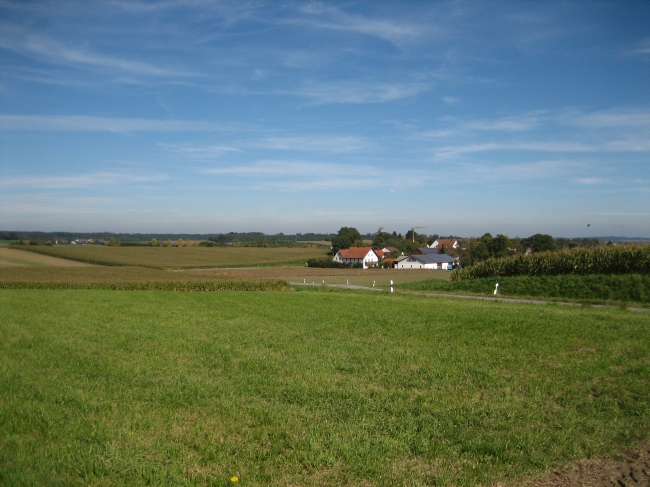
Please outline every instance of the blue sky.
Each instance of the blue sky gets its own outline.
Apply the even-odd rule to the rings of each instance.
[[[367,233],[380,227],[404,233],[414,225],[429,234],[481,235],[487,232],[523,237],[539,232],[570,237],[617,235],[650,237],[650,2],[220,2],[184,1],[28,2],[0,2],[0,229],[11,230],[216,233],[233,231],[294,232],[334,232],[346,225]]]

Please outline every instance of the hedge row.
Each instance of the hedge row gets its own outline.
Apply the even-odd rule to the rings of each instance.
[[[639,246],[627,245],[590,248],[582,248],[557,252],[550,252],[497,259],[489,259],[466,269],[454,271],[451,277],[453,281],[490,277],[514,276],[586,275],[603,274],[650,274],[650,246]]]
[[[136,290],[157,291],[183,291],[187,292],[208,291],[288,291],[290,287],[287,282],[280,280],[261,280],[257,281],[199,281],[177,282],[138,282],[116,283],[82,283],[60,282],[22,282],[12,281],[0,282],[0,289],[96,289],[128,291]]]
[[[345,263],[333,261],[333,258],[322,258],[320,259],[314,258],[307,260],[307,266],[317,268],[357,268],[361,269],[364,266],[360,263]]]

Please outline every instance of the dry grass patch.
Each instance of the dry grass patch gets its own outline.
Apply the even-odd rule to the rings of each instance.
[[[91,265],[84,263],[51,256],[21,251],[13,248],[0,247],[0,266],[4,266],[8,265],[15,266],[30,266],[37,265],[61,267],[91,267]]]
[[[111,266],[138,266],[164,269],[262,266],[303,263],[312,258],[323,258],[326,254],[326,250],[306,248],[266,248],[244,247],[194,247],[190,248],[164,247],[132,247],[86,246],[35,246],[22,249],[32,252],[89,263]]]

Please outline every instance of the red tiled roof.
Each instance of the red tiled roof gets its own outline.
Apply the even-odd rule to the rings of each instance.
[[[441,246],[449,247],[453,247],[454,243],[458,242],[456,241],[458,240],[446,239],[442,239],[437,241],[439,242],[435,248],[441,248]]]
[[[372,251],[372,247],[352,247],[348,249],[339,249],[342,258],[353,259],[364,259],[368,253],[368,252]]]
[[[381,258],[385,255],[383,251],[381,250],[374,250],[374,252],[377,256]]]

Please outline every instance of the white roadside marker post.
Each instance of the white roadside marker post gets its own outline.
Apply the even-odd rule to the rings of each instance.
[[[375,282],[377,282],[373,280],[373,289],[375,286]]]
[[[497,295],[498,291],[499,283],[497,283],[495,287],[494,294],[495,295]]]
[[[393,293],[394,291],[394,284],[392,279],[390,282],[390,292]]]

